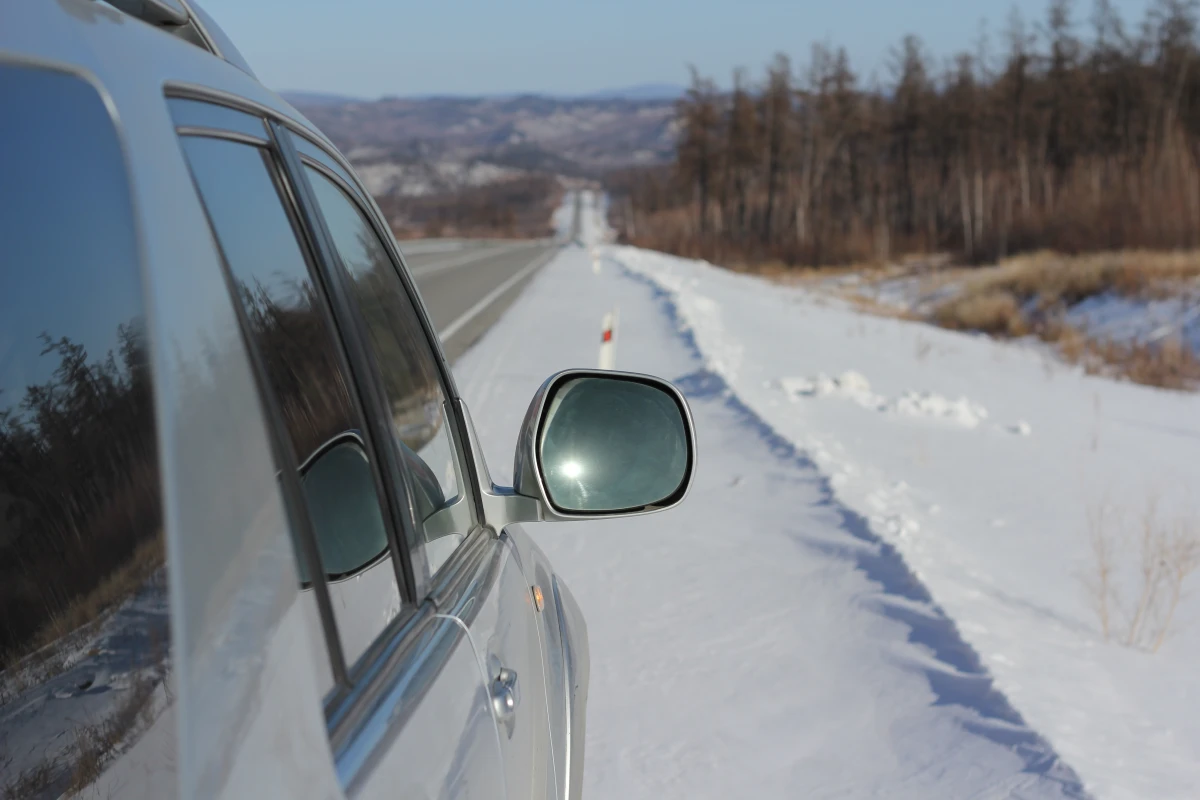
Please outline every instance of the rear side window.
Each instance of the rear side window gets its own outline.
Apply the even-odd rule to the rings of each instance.
[[[348,376],[343,369],[338,340],[276,180],[271,154],[261,147],[215,138],[185,136],[181,140],[195,181],[232,276],[269,382],[278,414],[283,418],[301,474],[301,481],[347,662],[351,664],[400,612],[401,599],[374,470],[363,440],[364,423]],[[310,577],[301,573],[302,584]]]
[[[65,73],[0,64],[0,285],[0,797],[113,796],[174,796],[174,715],[169,713],[171,641],[154,412],[136,234],[125,163],[112,119],[95,87]]]

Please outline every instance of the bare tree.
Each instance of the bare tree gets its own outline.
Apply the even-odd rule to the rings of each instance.
[[[997,58],[985,34],[937,71],[918,37],[904,36],[892,53],[886,78],[861,87],[844,51],[822,43],[796,77],[786,56],[775,56],[757,87],[738,71],[728,94],[693,70],[691,88],[679,105],[679,148],[672,176],[654,170],[622,174],[612,185],[627,195],[642,243],[686,254],[813,265],[894,258],[897,254],[948,251],[977,263],[1024,250],[1052,248],[1068,252],[1117,248],[1200,247],[1200,77],[1197,0],[1156,0],[1140,26],[1127,25],[1110,0],[1094,0],[1087,26],[1072,0],[1051,0],[1043,21],[1034,27],[1014,11],[1008,19]]]
[[[767,85],[762,100],[762,114],[767,154],[766,171],[766,202],[763,220],[763,244],[771,244],[772,228],[780,185],[783,174],[788,138],[789,123],[792,116],[791,67],[787,56],[777,54],[768,71]]]
[[[694,184],[698,200],[698,231],[703,238],[708,232],[708,209],[713,180],[716,173],[716,161],[720,148],[719,136],[720,114],[718,106],[718,93],[714,83],[709,79],[701,78],[693,66],[691,86],[685,96],[679,103],[679,117],[682,124],[677,161],[679,172],[685,179]]]

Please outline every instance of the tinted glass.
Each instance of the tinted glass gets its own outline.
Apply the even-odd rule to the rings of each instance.
[[[361,459],[346,459],[334,443],[359,436],[364,427],[339,357],[338,343],[282,197],[276,187],[269,152],[254,146],[216,139],[185,137],[182,141],[192,172],[232,275],[282,417],[304,476],[305,495],[326,574],[333,582],[330,587],[338,627],[348,662],[352,663],[399,610],[400,598],[387,543],[383,514],[366,451],[360,448]],[[335,479],[340,491],[331,493],[326,487]]]
[[[387,547],[386,529],[374,496],[374,488],[369,459],[361,440],[352,435],[345,435],[316,454],[302,469],[302,482],[311,510],[314,529],[323,532],[321,557],[328,576],[334,579],[352,574],[379,556]]]
[[[309,179],[341,259],[350,275],[357,303],[365,321],[390,404],[394,434],[414,477],[414,494],[420,517],[425,521],[454,501],[459,493],[459,468],[448,425],[444,394],[434,356],[416,312],[385,249],[364,214],[336,184],[315,169],[307,167]],[[435,572],[464,537],[466,530],[434,533],[432,524],[425,536],[430,570]]]
[[[170,796],[175,793],[173,715],[169,714],[171,643],[156,438],[135,228],[122,151],[104,102],[90,84],[65,74],[0,65],[0,270],[0,797],[117,796]]]

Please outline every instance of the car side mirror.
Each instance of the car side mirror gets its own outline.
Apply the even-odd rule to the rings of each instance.
[[[570,519],[635,515],[668,509],[682,501],[690,487],[696,459],[694,428],[685,398],[670,382],[646,375],[600,370],[567,370],[548,379],[536,393],[525,416],[514,459],[514,494],[539,501],[543,519]]]

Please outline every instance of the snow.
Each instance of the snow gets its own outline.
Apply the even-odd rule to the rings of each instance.
[[[1088,298],[1070,308],[1066,315],[1067,323],[1082,330],[1099,339],[1123,342],[1154,342],[1178,335],[1195,352],[1200,353],[1200,285],[1179,296],[1159,299],[1130,298],[1111,293]]]
[[[76,758],[80,727],[102,725],[131,704],[138,703],[138,693],[151,689],[144,718],[153,721],[166,706],[164,680],[170,680],[171,662],[161,650],[168,636],[167,586],[164,573],[160,570],[127,600],[104,617],[55,642],[0,675],[0,790],[23,774],[45,765],[50,767],[51,787],[63,785]],[[157,662],[146,663],[146,655],[158,653]]]
[[[1195,798],[1200,781],[1199,599],[1186,596],[1174,634],[1156,654],[1104,641],[1081,580],[1090,573],[1087,513],[1104,507],[1133,522],[1153,497],[1162,515],[1198,513],[1189,496],[1200,479],[1200,398],[1085,375],[1027,347],[863,314],[818,292],[782,287],[695,261],[605,243],[604,199],[584,192],[579,246],[566,246],[454,369],[497,480],[505,481],[526,404],[545,377],[560,368],[595,365],[602,318],[620,308],[618,369],[654,373],[676,381],[693,408],[699,445],[696,484],[682,507],[635,519],[528,526],[578,599],[588,621],[592,657],[584,792],[588,798],[1080,798]],[[71,726],[82,715],[102,721],[144,677],[160,682],[153,699],[160,731],[174,725],[161,680],[171,664],[142,667],[130,663],[129,637],[153,638],[166,623],[165,597],[147,589],[62,653],[66,668],[35,691],[7,691],[0,726],[14,770],[66,749],[35,753],[12,746]],[[564,233],[574,216],[570,195],[554,219]],[[131,749],[170,747],[169,737],[147,736]],[[1118,563],[1122,580],[1136,561]]]
[[[1100,798],[1193,798],[1200,783],[1200,720],[1195,673],[1200,641],[1193,624],[1200,607],[1194,595],[1185,597],[1181,624],[1156,655],[1104,642],[1082,581],[1093,572],[1086,520],[1089,509],[1108,505],[1135,519],[1153,498],[1164,514],[1197,518],[1188,494],[1200,481],[1200,398],[1086,376],[1024,346],[936,329],[920,323],[866,316],[805,290],[784,288],[697,262],[629,248],[610,248],[608,259],[656,286],[707,364],[774,434],[811,457],[839,501],[863,516],[870,531],[894,548],[956,625],[1009,702]],[[1129,553],[1117,570],[1128,580],[1136,559]]]
[[[592,659],[584,792],[591,798],[793,797],[888,798],[1194,797],[1200,774],[1195,694],[1196,633],[1186,625],[1156,656],[1103,642],[1077,576],[1086,561],[1085,504],[1095,496],[1137,507],[1146,486],[1194,482],[1200,423],[1196,399],[1054,370],[1027,349],[905,322],[867,317],[818,297],[658,253],[605,245],[599,198],[585,195],[582,247],[569,247],[543,270],[506,315],[454,368],[497,479],[504,480],[525,406],[542,380],[557,369],[595,364],[601,318],[619,306],[622,325],[617,367],[674,379],[693,407],[700,451],[696,484],[684,504],[671,512],[628,520],[528,526],[577,597],[588,621]],[[604,264],[593,270],[593,248]]]
[[[803,397],[822,397],[834,395],[849,399],[862,407],[897,414],[943,420],[969,428],[977,427],[987,416],[987,409],[965,397],[952,400],[934,392],[907,390],[893,400],[872,392],[869,379],[850,369],[834,379],[820,372],[815,378],[781,378],[778,384],[793,403]]]

